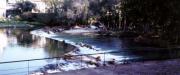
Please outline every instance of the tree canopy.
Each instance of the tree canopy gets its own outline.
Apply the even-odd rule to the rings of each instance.
[[[180,1],[178,0],[122,0],[122,15],[123,19],[122,21],[124,26],[126,26],[130,28],[132,28],[132,30],[142,34],[146,34],[150,32],[154,33],[159,36],[163,39],[168,41],[171,42],[176,43],[180,43],[180,29],[179,31],[180,25],[180,4],[179,6]],[[127,30],[129,30],[128,28]]]
[[[33,9],[37,6],[35,4],[29,1],[22,1],[24,2],[19,2],[14,5],[15,7],[14,8],[21,11],[21,12],[25,12],[32,11],[32,9]]]

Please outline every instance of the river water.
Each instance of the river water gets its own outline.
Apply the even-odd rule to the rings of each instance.
[[[44,37],[42,37],[30,34],[31,30],[27,29],[14,29],[2,28],[4,29],[0,29],[0,62],[16,61],[21,60],[37,59],[53,57],[60,57],[64,54],[73,50],[75,47],[71,45],[66,45],[68,46],[64,47],[63,43],[56,40],[54,40]],[[104,51],[124,51],[126,52],[118,53],[117,53],[113,55],[121,56],[125,56],[131,59],[142,60],[146,59],[147,58],[153,59],[170,58],[175,58],[179,57],[179,53],[180,53],[178,50],[169,52],[169,50],[159,50],[150,48],[142,49],[146,51],[140,51],[140,53],[137,49],[133,49],[135,47],[143,47],[134,43],[133,43],[131,39],[127,39],[111,38],[101,37],[73,35],[61,34],[59,35],[52,37],[55,38],[60,38],[65,40],[69,40],[76,43],[80,43],[80,42],[92,45],[97,49]],[[47,64],[55,62],[54,60],[41,60],[37,61],[23,62],[12,63],[0,64],[0,75],[6,74],[19,75],[27,74],[27,71],[33,71],[38,69]],[[31,68],[27,69],[28,66],[31,66]],[[128,48],[132,48],[133,50],[129,50]]]
[[[62,42],[59,42],[55,40],[49,39],[44,37],[34,36],[36,35],[31,35],[29,30],[27,29],[9,29],[5,28],[7,29],[0,29],[0,62],[16,61],[23,60],[37,59],[55,57],[59,57],[68,52],[74,49],[76,47],[69,45],[65,47],[67,48],[63,47]],[[0,75],[6,74],[10,75],[9,74],[15,75],[13,74],[19,73],[16,75],[23,75],[24,73],[27,74],[27,70],[28,64],[27,62],[16,62],[18,63],[14,63],[0,64]],[[30,70],[35,70],[45,65],[45,64],[53,62],[53,60],[41,60],[37,61],[29,62],[29,66],[31,66]]]

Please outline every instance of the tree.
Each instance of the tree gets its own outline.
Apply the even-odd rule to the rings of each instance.
[[[33,3],[29,1],[21,1],[23,2],[19,2],[15,3],[11,9],[6,10],[6,17],[11,18],[17,15],[20,15],[25,12],[31,12],[32,10],[33,9],[37,6]]]
[[[121,1],[119,0],[110,0],[112,1],[106,0],[45,0],[43,1],[47,4],[49,12],[48,10],[48,12],[57,14],[57,19],[61,21],[65,19],[70,21],[70,23],[74,23],[74,24],[76,23],[85,24],[83,23],[87,24],[87,21],[88,19],[93,17],[100,18],[105,15],[107,11],[113,12],[113,17],[112,15],[113,20],[117,19],[117,13],[113,11],[115,11],[115,5],[116,5]],[[107,21],[102,21],[105,22]],[[109,27],[111,27],[110,25]]]
[[[56,13],[57,14],[58,13],[58,9],[60,5],[61,7],[61,3],[64,1],[62,0],[43,0],[46,4],[48,7],[48,11],[46,12],[52,13]]]
[[[22,1],[24,2],[19,2],[14,5],[16,7],[13,9],[20,10],[22,12],[31,12],[32,10],[33,9],[37,6],[33,3],[29,1]]]
[[[83,24],[83,21],[87,19],[88,5],[88,1],[84,0],[78,0],[80,1],[75,0],[77,1],[71,0],[44,0],[44,1],[48,7],[48,11],[49,13],[53,13],[56,14],[56,20],[59,22],[63,23],[67,24],[68,23],[64,23],[67,21],[65,20],[69,20],[68,24],[78,22],[82,22]]]
[[[159,36],[162,40],[167,40],[167,42],[176,43],[180,43],[179,29],[180,27],[180,17],[179,19],[180,15],[178,14],[180,11],[180,5],[178,5],[180,2],[179,0],[122,0],[121,7],[122,5],[122,15],[123,19],[122,23],[123,25],[129,27],[125,30],[130,30],[131,27],[133,31],[134,31],[141,34],[146,34],[151,32],[152,33]]]

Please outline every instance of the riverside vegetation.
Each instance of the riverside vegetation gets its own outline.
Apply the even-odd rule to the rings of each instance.
[[[152,0],[148,1],[138,0],[110,0],[112,1],[106,0],[95,0],[97,1],[91,0],[80,0],[76,1],[72,0],[43,0],[49,8],[47,9],[47,13],[39,15],[41,13],[34,14],[30,12],[36,7],[32,4],[31,8],[26,9],[20,6],[17,8],[21,8],[22,12],[17,14],[21,19],[19,20],[34,21],[51,27],[58,26],[59,26],[71,28],[72,26],[79,25],[84,26],[97,23],[98,22],[102,23],[106,28],[108,33],[109,31],[111,35],[115,35],[119,37],[125,37],[129,36],[134,38],[134,41],[142,44],[159,46],[160,47],[166,47],[174,45],[179,45],[180,41],[180,35],[179,31],[180,25],[179,27],[180,21],[180,15],[178,14],[180,11],[180,4],[179,6],[180,1],[176,0]],[[21,3],[17,3],[17,5],[19,4]],[[47,16],[42,16],[45,15]]]

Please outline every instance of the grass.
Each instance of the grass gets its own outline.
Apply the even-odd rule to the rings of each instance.
[[[19,25],[17,26],[26,25],[30,25],[39,26],[44,25],[38,22],[32,22],[24,21],[14,20],[10,20],[0,19],[0,25]]]

